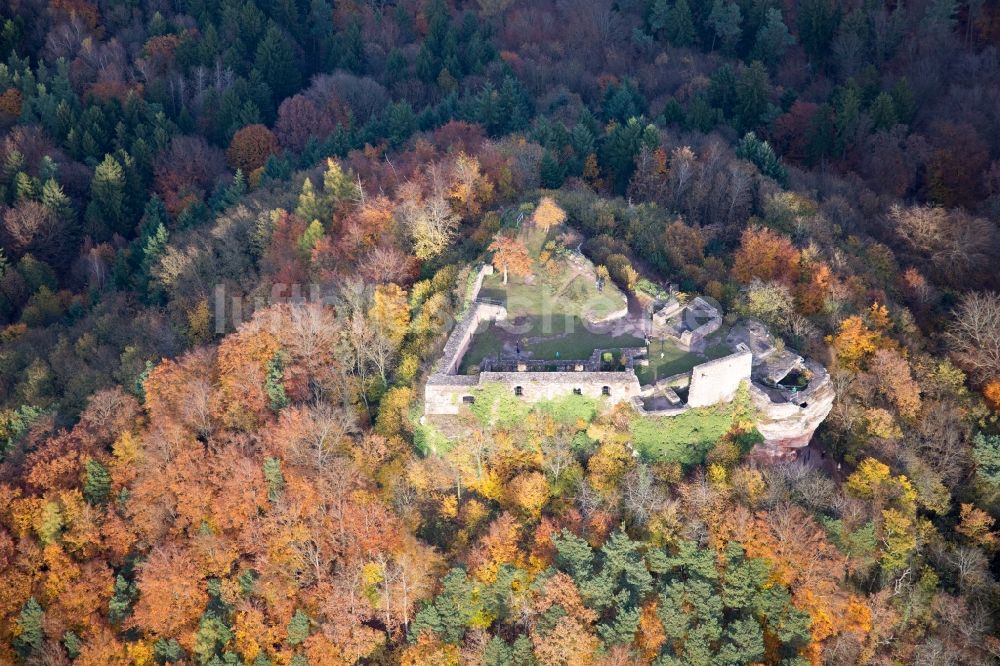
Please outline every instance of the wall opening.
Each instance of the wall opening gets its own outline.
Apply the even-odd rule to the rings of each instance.
[[[462,402],[465,404],[474,404],[475,402],[475,397],[470,395],[467,395],[462,397]]]
[[[515,396],[523,396],[523,390],[522,386],[515,386],[514,392]]]
[[[602,395],[605,396],[609,396],[611,395],[611,391],[609,386],[602,386]]]
[[[572,392],[576,395],[582,395],[582,389],[580,388],[574,388]]]

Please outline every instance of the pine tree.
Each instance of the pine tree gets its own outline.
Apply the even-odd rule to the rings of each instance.
[[[816,164],[832,155],[836,141],[836,135],[833,112],[829,105],[824,104],[816,111],[811,120],[808,134],[807,155],[807,162],[811,165]]]
[[[337,161],[327,158],[327,167],[323,177],[323,194],[331,206],[336,206],[339,202],[352,200],[358,197],[358,187],[354,180],[353,175],[349,170],[345,172]]]
[[[721,42],[723,49],[730,50],[734,47],[741,33],[742,16],[739,6],[733,2],[728,2],[724,0],[715,0],[710,14],[707,20],[708,24],[712,29],[714,34],[712,45],[713,50],[717,41]]]
[[[110,497],[112,488],[112,479],[106,467],[97,460],[92,459],[87,461],[85,468],[86,472],[83,493],[84,497],[90,504],[97,505],[102,505],[106,504]]]
[[[506,76],[503,81],[498,92],[497,106],[496,110],[501,124],[498,134],[504,134],[519,131],[527,127],[532,115],[532,103],[530,95],[523,85],[514,76]]]
[[[416,129],[416,117],[409,102],[402,100],[389,106],[385,114],[385,136],[393,147],[397,147],[403,144],[413,133]]]
[[[263,472],[268,488],[268,501],[275,502],[280,498],[285,485],[285,480],[282,473],[280,459],[269,457],[264,459],[263,468]]]
[[[117,625],[121,623],[131,612],[132,606],[138,595],[138,591],[136,585],[128,581],[122,574],[118,574],[115,580],[113,596],[109,601],[109,611],[108,616],[111,623]]]
[[[647,11],[647,24],[650,32],[655,36],[659,36],[670,23],[670,5],[669,0],[652,0]]]
[[[564,174],[563,169],[558,160],[549,150],[544,152],[540,165],[540,174],[541,184],[543,188],[554,189],[561,187],[564,181]]]
[[[559,536],[551,538],[557,550],[556,565],[559,569],[568,573],[579,583],[589,579],[593,573],[594,557],[592,549],[588,543],[568,530],[563,530]]]
[[[687,0],[677,0],[670,11],[669,22],[667,26],[667,40],[676,47],[689,47],[695,44],[697,37],[692,13]]]
[[[235,637],[230,627],[215,613],[208,610],[201,618],[198,629],[195,635],[195,642],[192,650],[197,662],[203,664],[208,663],[228,643]]]
[[[799,38],[802,45],[808,56],[815,61],[821,62],[830,54],[830,45],[839,23],[840,17],[833,0],[804,0],[798,5],[797,23]]]
[[[26,658],[41,649],[44,638],[43,623],[44,611],[33,596],[23,605],[15,625],[15,636],[13,640],[14,649],[22,658]]]
[[[58,165],[49,155],[45,155],[40,161],[38,169],[38,176],[39,180],[44,182],[49,180],[53,180],[56,178],[58,171]]]
[[[770,91],[770,82],[767,72],[762,63],[755,61],[741,72],[736,84],[736,102],[735,113],[737,124],[745,131],[753,130],[761,123],[764,115],[767,111]]]
[[[285,389],[283,382],[284,363],[283,362],[283,354],[279,350],[269,361],[267,367],[267,374],[265,382],[265,389],[270,401],[270,406],[273,411],[277,412],[289,404]],[[310,226],[310,230],[314,228],[313,225],[318,225],[318,221],[314,221]],[[322,235],[322,227],[319,225],[320,230],[317,239]],[[306,236],[302,237],[305,241]],[[314,246],[315,241],[311,242]]]
[[[96,168],[91,183],[91,201],[87,208],[86,215],[91,231],[100,238],[107,238],[114,232],[127,233],[123,228],[125,219],[125,175],[122,165],[109,153]]]
[[[625,124],[612,123],[609,131],[602,144],[602,156],[604,164],[609,168],[615,178],[616,189],[620,192],[624,192],[635,168],[635,158],[644,146],[654,150],[659,144],[659,135],[655,127],[647,124],[643,118],[632,118]]]
[[[66,631],[63,636],[62,642],[67,652],[71,659],[75,659],[80,653],[83,643],[79,636],[72,631]]]
[[[851,85],[845,87],[837,100],[837,107],[835,112],[836,120],[836,132],[837,136],[835,154],[841,156],[845,154],[855,139],[861,116],[860,110],[861,102],[856,86]]]
[[[16,174],[14,185],[15,199],[16,202],[38,199],[39,189],[37,181],[26,173],[22,171]]]
[[[605,92],[602,104],[602,108],[605,119],[609,121],[616,121],[620,123],[626,123],[629,119],[643,115],[648,103],[635,86],[630,81],[626,80],[617,86],[609,86]]]
[[[149,290],[152,283],[153,272],[166,250],[169,236],[165,226],[161,222],[147,239],[142,249],[142,256],[140,266],[140,281],[148,296],[155,295]]]
[[[73,211],[71,202],[68,196],[63,192],[62,188],[55,179],[50,178],[43,184],[41,195],[41,203],[51,210],[62,220],[70,220],[73,216]]]
[[[1000,435],[991,435],[984,432],[980,432],[975,435],[974,440],[973,456],[976,462],[976,471],[978,478],[988,485],[994,488],[1000,488]]]
[[[217,203],[216,210],[222,211],[231,207],[239,203],[242,197],[247,192],[247,183],[246,178],[241,168],[237,168],[234,175],[232,182],[226,187]]]
[[[883,92],[877,96],[873,103],[870,111],[873,127],[877,130],[888,130],[895,126],[898,122],[898,118],[893,100],[889,93]]]
[[[340,53],[339,66],[342,68],[357,74],[363,74],[365,67],[365,53],[362,37],[360,20],[354,18],[348,25],[345,30],[337,34],[335,40],[338,47],[335,51]]]
[[[295,613],[289,622],[287,629],[288,643],[293,646],[301,644],[308,638],[310,630],[310,617],[300,609],[296,609]]]
[[[751,55],[752,59],[761,61],[770,67],[781,61],[788,47],[794,44],[794,40],[783,20],[780,10],[772,7],[767,10],[764,22],[758,30]]]
[[[294,52],[288,38],[276,23],[270,21],[263,38],[258,45],[255,53],[254,66],[274,93],[275,99],[280,100],[296,92],[300,87],[300,74],[295,62]]]
[[[917,105],[912,90],[905,78],[900,78],[893,87],[891,93],[899,122],[908,125],[912,123],[915,117],[917,109]]]
[[[313,249],[318,241],[323,237],[324,233],[323,225],[315,218],[309,225],[301,237],[298,244],[299,251],[306,257],[310,256]]]
[[[737,146],[736,154],[738,158],[747,160],[754,164],[764,174],[783,184],[787,174],[780,160],[769,143],[758,138],[754,132],[747,132]]]
[[[183,661],[186,656],[185,652],[176,639],[170,639],[160,638],[153,644],[153,655],[158,663],[178,663]]]
[[[405,79],[409,65],[405,55],[399,48],[393,48],[389,53],[386,59],[384,74],[386,80],[390,85],[396,83]]]
[[[294,213],[304,220],[324,219],[326,215],[318,198],[312,183],[311,179],[307,177],[304,181],[298,199],[298,203]]]

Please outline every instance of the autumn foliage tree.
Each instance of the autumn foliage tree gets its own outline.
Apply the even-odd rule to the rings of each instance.
[[[798,274],[800,253],[788,239],[767,228],[749,228],[743,232],[740,246],[734,257],[732,272],[735,279],[745,284],[755,278],[765,281],[780,281],[788,283],[796,281]]]
[[[233,169],[241,169],[244,173],[249,175],[264,165],[268,157],[278,152],[278,141],[272,131],[262,124],[252,124],[242,128],[234,134],[226,153],[226,157],[229,164]]]
[[[492,264],[498,270],[502,271],[504,285],[508,280],[508,272],[516,276],[524,276],[530,273],[533,265],[533,261],[523,240],[507,235],[498,235],[487,249],[493,253]]]
[[[566,221],[566,214],[551,197],[542,197],[532,215],[532,222],[543,231],[547,231],[553,227],[560,225]]]

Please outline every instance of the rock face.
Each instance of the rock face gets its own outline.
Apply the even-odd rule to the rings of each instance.
[[[758,415],[757,428],[766,440],[754,449],[754,455],[761,458],[776,460],[794,458],[797,449],[808,445],[815,430],[831,411],[835,396],[835,392],[828,373],[820,364],[808,360],[807,367],[812,376],[808,387],[796,395],[794,400],[784,400],[755,383],[751,385],[751,396]]]

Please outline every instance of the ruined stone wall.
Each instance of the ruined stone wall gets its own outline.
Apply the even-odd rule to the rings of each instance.
[[[553,399],[566,396],[578,389],[581,395],[596,398],[607,397],[613,404],[622,401],[629,401],[640,393],[640,385],[633,370],[611,372],[525,372],[501,373],[485,372],[480,375],[481,383],[500,383],[515,392],[517,387],[521,387],[521,397],[530,402]],[[603,388],[608,387],[609,395],[604,395]]]
[[[687,403],[690,407],[703,407],[733,400],[742,381],[751,379],[752,355],[749,351],[743,351],[695,366],[692,371]]]
[[[473,394],[473,390],[479,385],[479,377],[470,375],[445,375],[437,374],[430,377],[425,387],[424,398],[424,414],[451,415],[458,414],[462,405],[462,397]]]
[[[577,388],[581,395],[607,401],[609,405],[624,401],[628,402],[640,393],[640,385],[633,370],[618,372],[484,372],[476,376],[434,374],[425,385],[425,414],[458,414],[466,396],[474,399],[477,387],[493,383],[505,386],[511,393],[530,403],[559,398],[573,394]]]
[[[461,321],[456,324],[443,349],[437,372],[441,374],[451,375],[456,373],[460,363],[480,323],[487,321],[506,320],[507,310],[502,306],[477,302],[473,304],[469,311]]]

